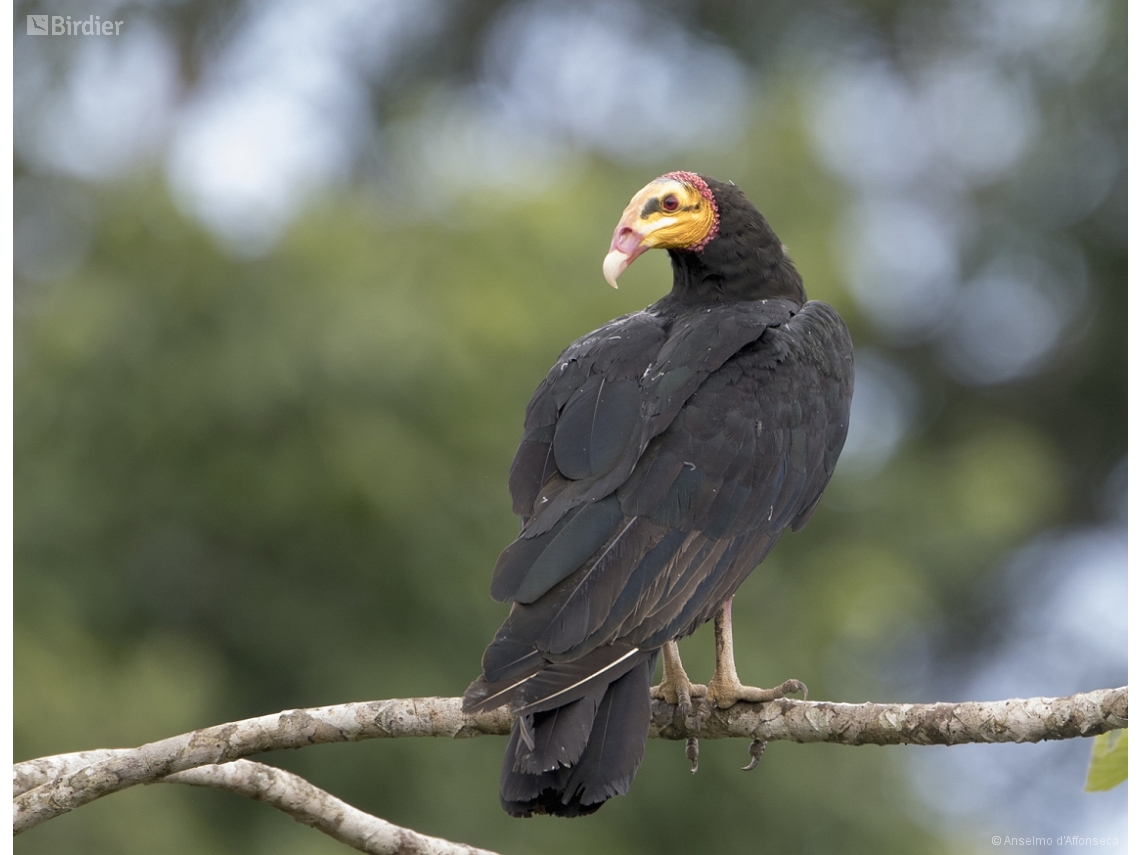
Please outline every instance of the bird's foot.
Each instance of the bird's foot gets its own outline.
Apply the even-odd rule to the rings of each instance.
[[[805,683],[795,679],[790,679],[774,688],[764,689],[742,685],[734,674],[726,677],[717,673],[707,687],[707,696],[719,709],[726,709],[741,701],[757,703],[781,699],[792,693],[801,693],[806,701],[809,694]]]
[[[698,770],[699,750],[699,740],[695,737],[691,737],[686,740],[685,753],[691,764],[690,772],[695,774]]]
[[[692,699],[696,697],[704,697],[707,693],[707,687],[699,684],[692,684],[681,662],[676,642],[671,640],[662,647],[663,663],[663,675],[661,683],[651,688],[651,698],[662,700],[678,707],[686,721],[690,716],[693,708]]]
[[[707,696],[708,690],[706,686],[691,683],[681,663],[678,649],[675,641],[669,641],[663,647],[663,678],[661,683],[651,688],[651,697],[675,705],[688,726],[693,709],[693,698]],[[691,737],[686,740],[685,754],[691,765],[690,771],[694,773],[698,770],[699,744],[696,737]]]
[[[707,686],[700,684],[692,684],[682,670],[679,675],[675,673],[664,679],[656,686],[651,687],[650,693],[651,698],[665,701],[678,707],[687,724],[690,720],[693,709],[693,697],[701,698],[707,695]],[[690,771],[695,774],[698,769],[699,745],[697,737],[691,737],[686,740],[685,754],[691,765]]]
[[[674,675],[672,679],[663,679],[661,683],[651,688],[650,692],[651,698],[663,701],[678,707],[684,719],[689,719],[693,709],[693,698],[701,698],[707,696],[708,688],[702,684],[693,684],[683,672],[680,676]]]
[[[766,741],[755,738],[750,745],[749,750],[750,761],[746,766],[741,768],[744,771],[750,771],[756,767],[766,747]]]

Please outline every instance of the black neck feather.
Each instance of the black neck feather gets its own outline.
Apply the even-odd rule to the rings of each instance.
[[[700,251],[669,250],[675,279],[671,296],[675,300],[690,301],[756,300],[783,297],[801,305],[807,300],[801,277],[775,234],[765,219],[736,186],[705,178],[717,202],[720,218],[718,235]]]

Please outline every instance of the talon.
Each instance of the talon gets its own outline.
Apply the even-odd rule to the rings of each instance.
[[[742,767],[742,771],[751,771],[757,766],[761,756],[762,756],[766,747],[766,741],[754,738],[749,747],[750,762],[744,767]]]
[[[681,714],[683,719],[687,720],[691,714],[692,708],[692,700],[690,688],[680,684],[677,688],[677,706]]]
[[[695,737],[690,737],[686,740],[685,753],[686,757],[690,760],[691,764],[690,772],[695,774],[698,770],[699,746],[699,740]]]
[[[694,729],[699,729],[705,726],[710,719],[714,711],[718,708],[715,697],[707,696],[695,707],[692,723]]]

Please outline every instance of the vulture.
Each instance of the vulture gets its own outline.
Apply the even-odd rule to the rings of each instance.
[[[835,468],[847,432],[853,380],[853,349],[839,313],[823,302],[807,301],[801,277],[770,225],[736,185],[689,172],[670,172],[635,194],[617,225],[602,271],[610,285],[645,250],[664,247],[672,260],[672,291],[644,310],[622,316],[568,345],[537,390],[526,409],[523,435],[510,471],[509,487],[522,532],[500,555],[490,583],[493,600],[511,603],[508,616],[482,656],[482,673],[465,692],[463,710],[476,713],[506,705],[515,716],[500,776],[500,803],[511,816],[592,814],[611,796],[627,793],[645,750],[653,696],[691,711],[694,696],[724,708],[738,701],[767,701],[806,688],[796,679],[766,690],[740,684],[731,652],[731,602],[738,587],[788,528],[798,532],[810,519]],[[675,642],[716,618],[716,666],[708,686],[693,685],[682,666]],[[663,682],[650,687],[659,655],[663,660]]]

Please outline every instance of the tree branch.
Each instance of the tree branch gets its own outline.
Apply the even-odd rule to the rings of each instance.
[[[251,760],[239,760],[223,765],[208,765],[176,773],[160,780],[164,783],[178,783],[222,789],[266,803],[286,813],[299,822],[316,829],[353,848],[371,855],[496,855],[489,851],[425,835],[395,825],[357,809],[292,773]]]
[[[121,749],[54,756],[15,765],[14,833],[18,833],[110,793],[200,766],[225,763],[261,752],[325,743],[417,736],[466,737],[507,734],[512,718],[505,709],[472,715],[461,713],[459,698],[424,698],[362,702],[284,712],[211,727],[130,749]],[[780,700],[762,704],[740,703],[726,710],[703,708],[696,718],[685,722],[674,706],[655,701],[650,736],[671,739],[743,738],[850,744],[958,744],[972,742],[1032,742],[1094,735],[1127,726],[1127,686],[1052,699],[1042,698],[951,704],[850,704]]]

